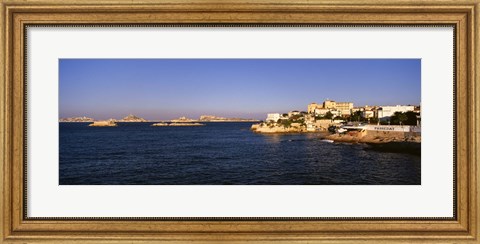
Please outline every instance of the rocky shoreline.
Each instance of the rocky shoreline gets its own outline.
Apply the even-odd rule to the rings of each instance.
[[[299,125],[297,126],[286,127],[275,125],[255,124],[250,128],[254,133],[269,134],[315,133],[319,134],[319,139],[330,141],[336,143],[350,143],[352,144],[359,143],[367,145],[365,149],[370,150],[386,152],[405,153],[416,155],[421,155],[421,137],[420,133],[409,132],[387,131],[353,131],[346,133],[339,133],[331,134],[326,131],[310,131],[304,126]]]
[[[289,127],[280,126],[276,125],[271,126],[260,124],[254,124],[251,126],[251,130],[256,133],[274,134],[276,133],[280,134],[287,133],[314,133],[319,131],[308,131],[306,127],[298,125],[298,126],[294,125]]]
[[[365,150],[370,150],[386,152],[405,153],[416,155],[421,155],[421,136],[413,133],[383,133],[383,136],[364,134],[359,133],[354,135],[344,134],[333,134],[325,136],[324,139],[331,140],[338,143],[362,143],[368,146]]]

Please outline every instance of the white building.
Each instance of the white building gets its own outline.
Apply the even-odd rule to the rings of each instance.
[[[281,118],[281,114],[279,113],[271,113],[267,114],[266,122],[267,121],[268,122],[276,122]]]
[[[395,112],[402,112],[402,113],[415,110],[415,106],[411,106],[409,105],[407,106],[398,105],[394,106],[381,106],[377,111],[377,117],[380,119],[385,119],[390,117],[393,116]]]
[[[351,115],[351,110],[337,110],[339,111],[341,116],[347,116]]]
[[[341,116],[342,114],[342,112],[338,110],[331,110],[330,113],[332,113],[333,117]]]
[[[314,110],[314,114],[318,116],[318,115],[320,116],[324,116],[328,111],[329,113],[330,109],[321,108],[317,108]]]

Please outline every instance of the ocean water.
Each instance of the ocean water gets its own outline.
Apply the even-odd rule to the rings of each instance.
[[[88,123],[60,123],[59,154],[59,185],[252,185],[421,185],[421,163],[420,156],[402,153],[383,152],[368,150],[368,146],[363,144],[329,143],[321,141],[317,134],[277,134],[273,135],[257,134],[249,130],[252,123],[209,123],[205,126],[197,127],[152,127],[150,123],[118,123],[119,127],[88,127]]]

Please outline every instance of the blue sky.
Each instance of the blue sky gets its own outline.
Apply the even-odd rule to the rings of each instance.
[[[421,59],[416,59],[59,59],[59,107],[60,117],[68,117],[85,116],[97,119],[121,118],[131,113],[146,119],[171,119],[183,116],[197,118],[203,114],[231,117],[265,119],[266,113],[277,112],[281,113],[296,110],[307,110],[307,105],[312,102],[320,103],[327,99],[353,102],[354,106],[373,105],[391,105],[404,104],[419,105],[421,97]]]

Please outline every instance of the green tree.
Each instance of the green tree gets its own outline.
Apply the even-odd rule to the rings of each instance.
[[[378,124],[379,120],[380,119],[373,117],[375,118],[370,118],[369,121],[370,124]]]
[[[407,125],[417,125],[417,115],[419,115],[418,113],[411,111],[409,111],[405,113],[407,117],[407,119],[404,124]]]
[[[398,114],[398,118],[400,125],[401,125],[405,124],[405,120],[406,122],[408,118],[406,114],[404,113],[400,113]]]
[[[355,112],[350,116],[349,120],[352,121],[361,121],[363,120],[362,113],[361,111],[357,111]]]
[[[391,124],[390,121],[391,120],[382,120],[381,122],[380,120],[380,125],[387,125]]]
[[[333,114],[329,111],[325,114],[324,118],[327,119],[332,119],[333,118]]]
[[[399,125],[400,123],[398,116],[398,114],[401,112],[395,112],[392,116],[391,115],[389,120],[391,125]]]
[[[286,128],[292,127],[291,126],[292,121],[290,120],[279,120],[279,121],[278,123],[282,126]]]
[[[401,112],[395,112],[393,116],[391,116],[390,120],[392,125],[402,125],[406,122],[408,118],[406,114]]]

